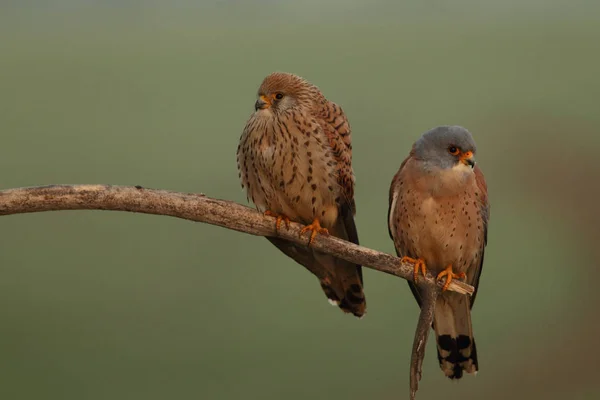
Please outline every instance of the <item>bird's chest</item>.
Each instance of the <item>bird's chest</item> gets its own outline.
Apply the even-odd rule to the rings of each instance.
[[[431,269],[440,271],[451,263],[455,269],[460,270],[467,267],[473,258],[471,253],[475,251],[475,242],[478,235],[477,226],[475,222],[478,211],[474,202],[470,200],[468,196],[455,195],[449,196],[434,196],[429,193],[421,193],[415,191],[406,195],[406,205],[407,211],[403,215],[402,225],[405,236],[405,241],[410,244],[413,253],[417,256],[423,258]]]
[[[265,174],[272,172],[273,167],[276,161],[277,155],[277,145],[276,147],[277,138],[271,128],[267,125],[263,130],[255,133],[253,140],[253,162],[255,165],[258,172]]]
[[[335,172],[336,164],[326,142],[320,136],[308,134],[293,127],[286,127],[276,135],[267,135],[261,140],[257,140],[255,148],[255,158],[256,174],[260,179],[260,185],[256,186],[262,191],[261,196],[265,198],[266,206],[271,210],[302,221],[312,221],[316,216],[324,220],[334,219],[337,215],[337,206],[335,200],[340,191]]]

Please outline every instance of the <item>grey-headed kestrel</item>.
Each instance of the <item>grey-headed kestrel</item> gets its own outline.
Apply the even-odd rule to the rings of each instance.
[[[311,232],[308,247],[299,246],[279,238],[267,238],[285,254],[304,266],[318,278],[325,294],[331,303],[338,306],[345,312],[360,317],[364,315],[366,309],[361,266],[312,250],[309,245],[317,234],[331,234],[342,239],[358,244],[358,237],[355,225],[354,178],[351,162],[351,133],[348,121],[340,106],[327,100],[317,87],[298,76],[287,73],[273,73],[265,78],[259,89],[254,112],[249,119],[242,134],[237,152],[237,161],[242,186],[259,211],[277,218],[276,229],[280,229],[282,220],[288,224],[290,220],[306,225],[301,233]]]
[[[464,370],[468,373],[476,373],[478,369],[477,353],[471,322],[471,311],[476,295],[484,258],[484,251],[487,241],[487,228],[490,210],[484,176],[474,160],[476,147],[471,133],[459,126],[441,126],[424,133],[416,142],[393,179],[390,190],[390,203],[388,217],[389,232],[398,254],[405,260],[415,263],[415,283],[420,272],[424,274],[427,268],[440,279],[445,278],[445,284],[435,306],[433,328],[436,334],[438,355],[440,366],[445,375],[452,379],[461,379]],[[475,287],[475,293],[471,297],[446,290],[452,279],[465,278],[467,283]],[[414,282],[409,282],[410,289],[421,307],[421,291]]]

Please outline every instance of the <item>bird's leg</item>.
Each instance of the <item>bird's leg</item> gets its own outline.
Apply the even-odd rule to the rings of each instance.
[[[414,283],[417,283],[419,272],[424,276],[425,278],[427,269],[426,270],[426,265],[424,260],[420,258],[416,259],[410,257],[404,256],[401,260],[402,263],[406,262],[414,264]]]
[[[308,245],[310,246],[318,233],[325,235],[329,235],[329,231],[325,228],[321,227],[320,222],[318,218],[315,218],[311,224],[304,227],[300,232],[300,236],[305,233],[309,231],[311,231],[310,239],[309,240]]]
[[[445,276],[446,277],[446,281],[443,287],[442,286],[442,291],[446,291],[448,288],[450,284],[453,279],[465,279],[467,275],[463,272],[462,272],[458,274],[453,273],[452,265],[450,264],[447,268],[442,271],[437,275],[436,279],[440,279],[444,277]]]
[[[290,229],[290,219],[286,216],[282,214],[278,214],[268,210],[264,212],[265,217],[266,216],[271,216],[276,218],[276,231],[277,233],[280,229],[282,221],[285,222],[286,228]]]

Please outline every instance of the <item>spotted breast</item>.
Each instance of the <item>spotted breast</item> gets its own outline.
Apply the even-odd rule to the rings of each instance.
[[[462,378],[463,372],[474,373],[478,370],[478,360],[471,320],[471,310],[478,288],[487,240],[487,229],[489,214],[486,183],[481,170],[475,164],[474,157],[476,150],[472,135],[465,128],[454,126],[443,126],[432,129],[421,136],[393,179],[390,189],[390,204],[388,216],[389,232],[399,256],[414,262],[418,269],[428,269],[445,281],[444,290],[453,279],[463,278],[477,290],[470,300],[466,295],[445,291],[439,296],[436,302],[433,327],[436,333],[440,366],[445,375],[452,379]],[[421,289],[413,282],[408,283],[417,301],[421,306]],[[415,270],[416,281],[420,271]]]
[[[350,128],[346,117],[339,106],[327,100],[315,86],[295,75],[284,73],[275,73],[266,77],[260,87],[254,112],[247,123],[240,140],[237,157],[241,182],[249,197],[259,210],[282,220],[299,222],[305,225],[304,232],[311,232],[310,241],[318,234],[331,234],[358,244],[358,237],[354,221],[355,206],[353,197],[354,179],[351,164],[351,153]],[[364,295],[361,267],[319,252],[276,238],[268,238],[283,252],[304,266],[317,276],[328,299],[346,312],[359,316],[364,314],[366,307]]]

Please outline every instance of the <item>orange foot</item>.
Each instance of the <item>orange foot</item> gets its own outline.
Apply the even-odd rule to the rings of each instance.
[[[442,291],[446,291],[448,288],[453,279],[465,279],[467,275],[463,272],[456,274],[453,273],[452,265],[449,265],[448,267],[437,275],[438,280],[444,277],[445,276],[446,277],[446,281],[443,287],[442,286]]]
[[[309,231],[311,231],[310,239],[309,240],[308,245],[310,246],[318,233],[325,235],[329,235],[329,231],[325,228],[322,228],[318,219],[319,218],[315,218],[313,222],[309,225],[305,226],[300,232],[300,236]]]
[[[269,216],[275,217],[276,219],[276,231],[277,233],[280,229],[282,221],[285,222],[286,228],[290,229],[290,220],[287,216],[280,214],[275,213],[271,211],[268,210],[264,212],[264,215]]]
[[[422,258],[416,259],[405,256],[406,257],[402,257],[401,262],[406,262],[413,263],[414,265],[414,283],[417,283],[419,272],[425,277],[426,275],[426,271],[427,271],[425,262]]]

